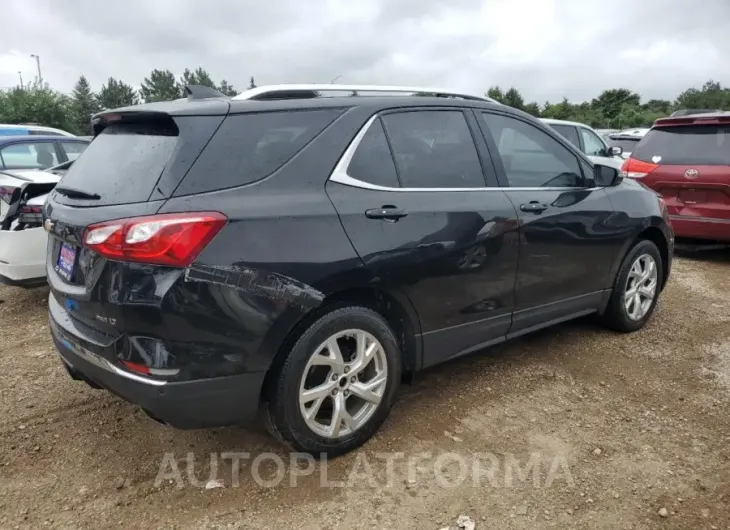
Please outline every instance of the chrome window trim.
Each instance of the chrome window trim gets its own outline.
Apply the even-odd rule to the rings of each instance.
[[[398,188],[375,185],[352,177],[347,174],[347,169],[359,145],[374,122],[379,118],[381,114],[374,114],[363,126],[348,146],[335,167],[328,180],[334,182],[348,186],[375,191],[404,192],[463,192],[486,191],[589,191],[600,189],[597,187],[590,188],[576,187],[487,187],[429,188]]]

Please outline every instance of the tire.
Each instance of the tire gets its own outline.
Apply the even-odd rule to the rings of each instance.
[[[401,378],[402,360],[397,341],[386,321],[377,313],[367,308],[351,306],[332,310],[320,317],[301,333],[283,364],[278,369],[263,407],[266,426],[271,434],[295,450],[318,456],[323,453],[329,456],[341,455],[361,446],[373,436],[388,416],[396,395]],[[327,355],[319,355],[318,362],[332,362],[331,338],[344,333],[336,341],[345,364],[311,366],[319,349],[324,346]],[[366,361],[348,358],[357,343],[357,336],[370,346],[376,341],[381,347],[374,346],[373,357]],[[311,389],[327,391],[327,395],[302,405],[299,394]],[[333,422],[336,403],[346,403],[350,421]],[[367,394],[371,401],[360,398],[366,385],[375,381],[381,381],[373,392]],[[332,418],[326,430],[333,431],[332,425],[337,424],[338,434],[322,432],[329,408]],[[306,419],[303,407],[309,412],[315,409],[314,425]],[[361,372],[355,372],[362,362],[366,362]],[[373,397],[379,397],[379,403],[373,403]],[[351,429],[358,418],[359,425]],[[318,420],[320,413],[324,418]],[[362,403],[363,409],[357,408]]]
[[[661,289],[663,274],[663,265],[658,247],[650,240],[641,240],[632,247],[624,258],[615,280],[611,297],[603,317],[603,323],[610,328],[620,332],[629,333],[641,329],[651,317],[655,309]],[[642,266],[650,262],[654,262],[655,270],[654,293],[650,303],[643,305],[647,298],[641,297],[641,310],[637,311],[638,303],[635,297],[633,303],[627,304],[627,292],[639,282],[643,286],[650,287],[652,284],[649,278],[643,281],[631,269],[643,271]]]

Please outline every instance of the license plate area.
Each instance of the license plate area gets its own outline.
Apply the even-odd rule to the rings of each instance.
[[[66,243],[61,243],[55,269],[58,274],[67,281],[70,283],[76,263],[77,252],[76,248]]]
[[[686,204],[701,204],[707,202],[707,190],[687,189],[683,189],[679,191],[678,198],[680,201]]]

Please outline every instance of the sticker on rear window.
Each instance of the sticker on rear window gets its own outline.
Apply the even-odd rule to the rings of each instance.
[[[653,155],[652,160],[655,163],[659,163],[661,161],[662,157],[660,156],[654,156]]]

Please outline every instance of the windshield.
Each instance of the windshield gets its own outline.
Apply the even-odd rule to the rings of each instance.
[[[681,126],[663,127],[652,129],[634,151],[631,157],[644,161],[660,160],[662,164],[679,165],[695,164],[700,165],[730,165],[730,126],[706,125],[708,126]]]

